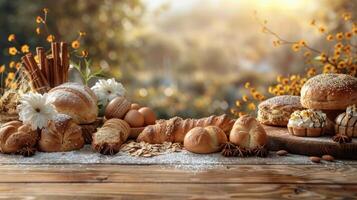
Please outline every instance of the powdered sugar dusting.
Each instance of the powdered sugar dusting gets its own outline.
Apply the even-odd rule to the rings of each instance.
[[[281,106],[292,105],[303,108],[302,107],[300,103],[300,97],[298,96],[286,95],[282,95],[280,96],[276,96],[268,99],[262,102],[259,106],[259,107],[263,106],[272,105],[277,105]]]
[[[89,87],[86,86],[78,83],[72,82],[67,82],[57,87],[64,88],[69,88],[78,91],[86,97],[91,104],[96,106],[97,104],[97,100],[95,95],[93,94],[95,93],[91,94],[88,92],[92,92]],[[50,90],[49,95],[50,100],[52,103],[55,99],[59,98],[66,99],[66,101],[70,101],[72,102],[79,101],[75,99],[74,100],[73,95],[70,95],[64,92],[51,92]]]
[[[325,90],[333,92],[336,91],[343,91],[352,93],[353,90],[357,89],[357,78],[355,78],[349,75],[343,74],[320,74],[308,80],[303,87],[304,88],[307,86],[316,85],[317,87],[317,85],[322,89],[320,90]]]

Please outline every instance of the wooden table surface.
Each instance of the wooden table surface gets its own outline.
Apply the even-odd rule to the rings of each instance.
[[[293,198],[306,199],[323,199],[327,198],[346,199],[352,199],[357,198],[357,165],[314,164],[310,165],[232,165],[216,166],[210,169],[198,172],[194,172],[163,165],[120,165],[102,164],[82,165],[74,164],[52,165],[0,165],[0,198],[21,199],[31,199],[35,197],[39,199],[91,199],[107,198],[136,199],[232,199],[236,198],[251,199],[289,199]]]

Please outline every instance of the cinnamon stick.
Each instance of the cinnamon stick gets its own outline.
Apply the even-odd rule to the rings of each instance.
[[[25,70],[30,82],[31,86],[32,89],[37,90],[38,87],[33,76],[32,70],[30,65],[26,57],[27,56],[24,56],[20,59],[22,59],[23,66],[25,67]]]
[[[45,55],[45,51],[43,47],[37,47],[36,49],[37,55],[39,59],[39,69],[40,69],[42,73],[45,77],[48,83],[48,79],[46,71],[45,62],[46,58]]]
[[[49,90],[49,85],[46,79],[37,65],[35,60],[32,54],[30,53],[29,52],[26,56],[26,57],[31,68],[33,72],[36,79],[36,82],[39,84],[40,88],[39,92],[44,93],[42,92],[47,92],[48,88]]]
[[[60,66],[60,61],[59,50],[59,46],[57,42],[53,42],[52,44],[51,42],[51,47],[53,59],[54,60],[53,65],[54,85],[55,86],[59,85],[60,83],[60,70],[59,72]]]
[[[49,74],[49,83],[51,88],[55,87],[54,80],[54,60],[52,56],[48,56],[47,59],[48,68]]]
[[[68,47],[67,43],[63,42],[61,42],[61,60],[62,76],[62,83],[67,82],[68,80],[69,61],[68,48]]]

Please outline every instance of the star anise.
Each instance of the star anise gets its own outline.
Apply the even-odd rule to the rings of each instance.
[[[344,134],[338,134],[334,136],[333,136],[332,140],[335,142],[342,144],[343,143],[348,143],[352,142],[352,138]]]
[[[258,146],[260,147],[255,147],[257,148],[253,149],[254,156],[255,155],[259,157],[267,157],[267,156],[269,152],[265,146]]]
[[[236,156],[240,157],[244,157],[249,156],[250,152],[249,154],[249,150],[248,150],[243,147],[236,146],[235,153],[236,151]]]
[[[225,156],[226,157],[232,157],[236,156],[236,145],[230,142],[225,142],[227,143],[223,144],[222,151],[221,150],[221,155]]]
[[[34,155],[36,151],[36,149],[32,147],[27,147],[29,146],[25,147],[17,151],[16,153],[21,155],[25,157],[29,157]]]

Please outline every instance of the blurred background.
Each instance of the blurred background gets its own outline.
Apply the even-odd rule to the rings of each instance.
[[[87,50],[94,69],[103,69],[105,77],[114,77],[125,86],[132,101],[153,107],[162,119],[177,115],[184,117],[200,117],[215,114],[230,113],[230,110],[245,93],[244,85],[247,81],[268,97],[268,86],[274,83],[277,75],[284,75],[304,73],[309,66],[303,59],[303,52],[295,53],[290,46],[273,47],[272,43],[274,39],[269,35],[262,33],[262,27],[255,17],[254,12],[263,20],[267,20],[268,26],[282,37],[292,41],[303,39],[316,48],[329,48],[325,38],[310,25],[312,20],[324,25],[333,33],[345,30],[345,24],[339,19],[342,12],[352,12],[352,18],[355,19],[356,1],[344,0],[329,1],[325,0],[245,0],[131,0],[59,0],[53,1],[35,0],[0,0],[0,65],[11,62],[8,51],[9,46],[8,35],[15,34],[17,44],[29,44],[30,51],[34,51],[36,46],[50,47],[45,39],[36,34],[36,18],[44,7],[49,9],[47,23],[49,31],[56,36],[56,40],[74,41],[80,31],[87,32],[79,47]]]

